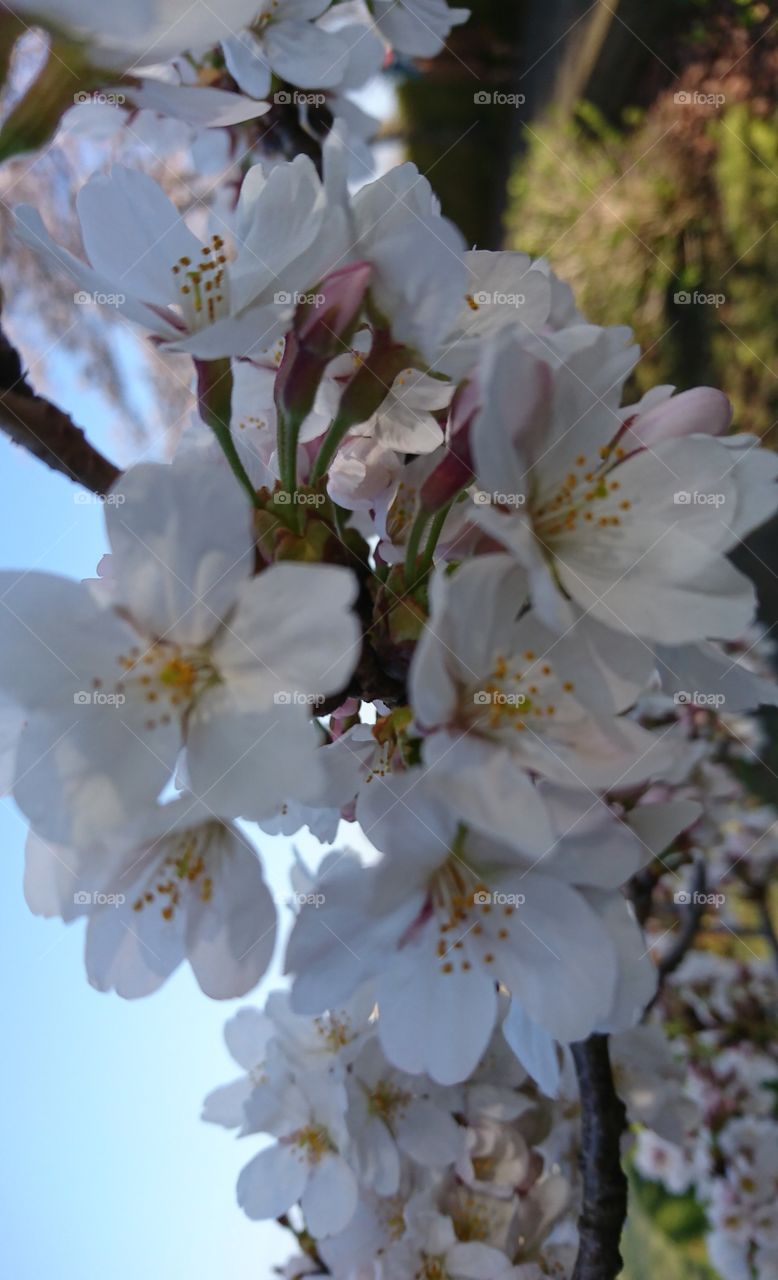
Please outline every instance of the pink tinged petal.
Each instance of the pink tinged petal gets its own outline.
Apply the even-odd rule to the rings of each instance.
[[[457,951],[448,958],[452,970],[443,972],[447,959],[437,956],[437,932],[428,927],[421,942],[408,944],[389,964],[385,964],[377,979],[377,1001],[380,1009],[379,1036],[387,1059],[400,1069],[416,1074],[424,1071],[440,1084],[456,1084],[471,1075],[486,1047],[494,1027],[497,1005],[495,977],[476,964],[469,970],[462,969]]]
[[[271,1146],[260,1152],[240,1173],[237,1186],[237,1197],[239,1205],[251,1220],[275,1219],[285,1212],[301,1198],[308,1180],[309,1170],[305,1156],[290,1144],[280,1143]]]
[[[187,911],[186,936],[187,955],[198,983],[206,995],[220,999],[243,995],[254,987],[267,969],[273,954],[276,931],[276,913],[273,899],[263,879],[261,866],[256,855],[237,834],[229,834],[219,850],[209,846],[205,873],[212,877],[213,887],[208,897],[194,885]]]
[[[125,290],[150,303],[167,306],[177,298],[177,286],[171,269],[183,255],[196,259],[200,252],[200,244],[172,203],[154,180],[141,171],[116,165],[108,177],[94,177],[78,192],[77,205],[87,257],[95,270],[113,281],[117,291]]]
[[[212,636],[233,606],[239,590],[252,571],[251,510],[226,463],[195,452],[180,455],[173,464],[141,464],[127,471],[114,488],[114,502],[106,508],[106,524],[113,552],[112,565],[118,596],[141,626],[152,635],[199,646]]]
[[[629,437],[635,437],[634,444],[651,447],[666,439],[693,434],[724,435],[730,426],[732,415],[732,407],[726,396],[720,391],[707,387],[698,387],[676,395],[639,414],[629,422],[629,428],[621,442],[624,448],[629,450]]]
[[[243,1108],[251,1093],[252,1085],[249,1077],[243,1077],[238,1080],[213,1090],[205,1099],[201,1116],[202,1120],[209,1123],[214,1123],[226,1128],[239,1128],[244,1120]]]
[[[327,1153],[311,1169],[306,1187],[301,1196],[301,1207],[307,1228],[315,1238],[332,1235],[344,1230],[353,1217],[358,1202],[358,1184],[353,1171],[341,1156]]]

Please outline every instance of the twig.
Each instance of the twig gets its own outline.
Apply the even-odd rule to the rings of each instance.
[[[98,495],[105,495],[122,472],[89,443],[84,433],[67,414],[34,392],[23,371],[19,354],[0,328],[0,428],[16,444],[21,446],[50,467]]]
[[[583,1179],[583,1203],[579,1221],[579,1249],[572,1280],[614,1280],[622,1271],[620,1239],[627,1212],[627,1180],[621,1165],[621,1140],[626,1124],[625,1108],[614,1087],[607,1036],[596,1034],[571,1046],[578,1080],[581,1104],[582,1128],[580,1163]]]

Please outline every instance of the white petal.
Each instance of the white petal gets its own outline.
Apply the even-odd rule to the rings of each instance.
[[[307,1228],[315,1238],[337,1234],[347,1226],[355,1212],[358,1198],[358,1187],[355,1175],[341,1156],[326,1154],[311,1170],[309,1179],[301,1198],[301,1207]]]
[[[172,464],[141,464],[127,471],[114,488],[114,503],[106,508],[106,522],[113,553],[113,569],[119,597],[150,634],[191,644],[201,644],[215,632],[234,603],[240,586],[248,578],[252,567],[250,505],[225,462],[194,452],[180,455]]]
[[[276,1218],[287,1211],[302,1195],[308,1179],[308,1167],[305,1158],[292,1146],[279,1143],[260,1152],[240,1173],[237,1186],[238,1203],[250,1219],[257,1220]]]

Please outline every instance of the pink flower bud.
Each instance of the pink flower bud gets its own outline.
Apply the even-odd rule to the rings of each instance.
[[[372,272],[372,266],[366,262],[357,262],[334,271],[318,286],[310,301],[303,302],[298,306],[294,320],[294,327],[301,349],[318,357],[327,360],[341,353],[360,315]]]
[[[627,437],[632,436],[637,446],[650,447],[664,440],[694,434],[723,435],[728,430],[732,416],[732,408],[728,399],[721,391],[707,387],[697,387],[671,397],[659,404],[642,412],[638,412],[632,420],[628,422]]]

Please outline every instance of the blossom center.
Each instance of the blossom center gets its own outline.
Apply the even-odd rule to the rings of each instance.
[[[181,256],[171,268],[176,294],[175,300],[180,308],[185,325],[190,332],[198,331],[230,313],[228,259],[223,238],[215,233],[208,244],[201,247],[199,258],[195,261],[187,255]]]
[[[212,847],[221,831],[221,823],[211,822],[164,839],[165,853],[150,871],[144,888],[133,903],[133,911],[140,912],[150,908],[156,903],[164,920],[172,921],[185,893],[194,892],[204,904],[211,900],[213,892],[213,866]]]
[[[600,448],[597,460],[592,462],[583,454],[577,456],[570,470],[556,488],[542,495],[537,495],[530,508],[534,531],[541,542],[547,544],[586,527],[602,529],[619,527],[632,504],[620,494],[620,481],[612,475],[625,456],[625,450],[613,442]]]
[[[320,1125],[310,1124],[298,1130],[290,1136],[290,1141],[311,1166],[319,1163],[323,1156],[336,1150],[331,1140],[327,1129]]]

